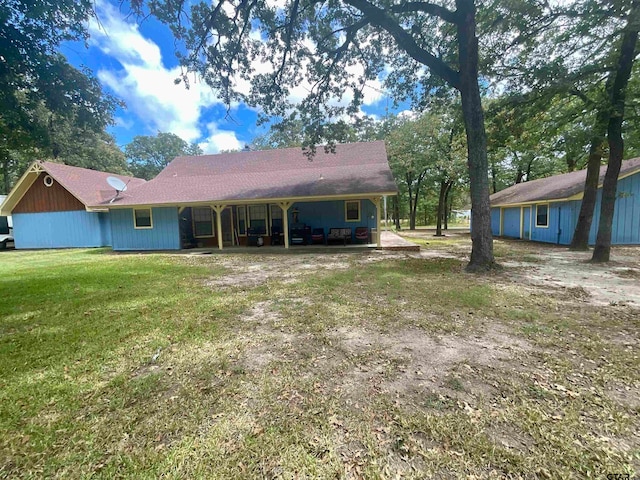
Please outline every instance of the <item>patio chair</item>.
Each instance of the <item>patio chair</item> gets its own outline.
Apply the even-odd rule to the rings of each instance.
[[[282,241],[281,237],[282,229],[279,227],[272,227],[271,230],[271,245],[282,245]]]
[[[363,243],[369,243],[369,231],[368,227],[356,227],[355,232],[355,240]]]
[[[325,237],[324,228],[314,228],[312,229],[311,238],[311,243],[314,244],[319,243],[326,244],[325,239]]]

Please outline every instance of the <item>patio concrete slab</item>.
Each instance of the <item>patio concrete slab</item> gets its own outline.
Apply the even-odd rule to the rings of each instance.
[[[390,250],[413,251],[420,251],[420,246],[414,243],[408,241],[401,237],[395,233],[390,231],[381,231],[381,246],[383,250]]]

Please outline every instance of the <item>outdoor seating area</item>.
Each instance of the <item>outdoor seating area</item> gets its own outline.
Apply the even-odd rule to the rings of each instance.
[[[350,228],[330,228],[327,234],[324,228],[314,228],[305,224],[298,223],[291,226],[289,239],[291,245],[323,245],[340,244],[344,246],[348,244],[356,243],[365,244],[370,243],[370,231],[368,227],[356,227],[355,232]],[[280,230],[277,234],[278,238],[277,241],[272,238],[271,245],[280,245]],[[257,244],[254,242],[249,242],[250,247]]]
[[[328,231],[324,228],[320,227],[312,227],[309,225],[301,223],[297,223],[292,225],[289,231],[289,244],[292,246],[327,246],[336,245],[345,246],[349,245],[354,246],[360,245],[364,246],[376,241],[375,240],[376,233],[367,227],[345,228],[329,228]],[[284,235],[282,229],[278,227],[272,227],[269,235],[261,229],[250,228],[247,232],[247,241],[246,245],[250,247],[263,246],[280,246],[284,245]]]
[[[351,242],[352,237],[351,228],[330,228],[327,238],[327,244],[337,243],[341,243],[344,245]]]

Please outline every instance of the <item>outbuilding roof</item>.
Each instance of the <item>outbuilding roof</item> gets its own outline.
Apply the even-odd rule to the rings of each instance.
[[[127,190],[132,189],[147,182],[144,179],[88,169],[51,162],[44,161],[39,163],[48,174],[52,177],[86,206],[92,207],[96,207],[108,201],[114,197],[115,191],[107,182],[107,177],[116,177],[123,181],[127,186]]]
[[[301,148],[242,152],[195,156],[185,156],[174,159],[156,178],[126,192],[113,202],[111,206],[203,203],[343,196],[397,194],[397,188],[389,166],[384,141],[335,145],[335,153],[325,151],[323,146],[318,147],[314,156],[309,159]]]
[[[5,215],[9,215],[40,174],[44,173],[49,175],[82,203],[88,210],[95,209],[105,209],[105,204],[114,197],[116,192],[107,182],[107,178],[111,176],[118,178],[128,185],[128,190],[144,184],[146,180],[133,177],[72,166],[46,161],[35,161],[18,181],[5,200],[0,203],[0,212]]]
[[[587,169],[530,181],[514,185],[490,196],[491,206],[517,205],[541,201],[564,200],[583,193]],[[619,177],[624,177],[640,171],[640,157],[629,160],[623,161]],[[605,165],[600,168],[599,186],[603,182],[607,167]]]

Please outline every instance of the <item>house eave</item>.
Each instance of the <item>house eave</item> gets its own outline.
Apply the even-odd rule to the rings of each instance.
[[[131,208],[174,207],[199,206],[222,205],[248,205],[253,204],[276,203],[288,201],[298,202],[309,201],[324,201],[348,199],[368,199],[377,197],[394,196],[399,193],[396,191],[350,194],[314,196],[282,197],[259,198],[251,199],[232,199],[200,201],[171,202],[161,203],[147,203],[120,205],[112,204],[108,206],[96,207],[90,207],[92,208],[124,209]]]

